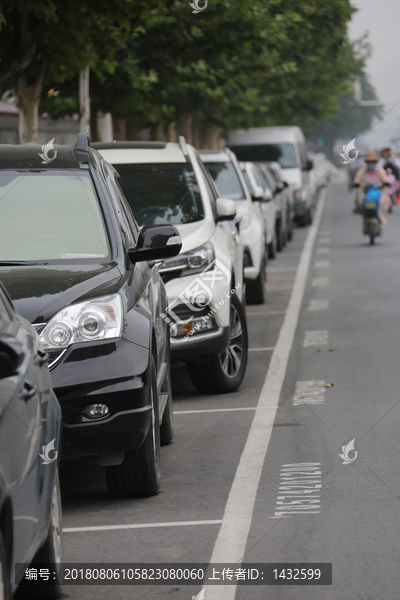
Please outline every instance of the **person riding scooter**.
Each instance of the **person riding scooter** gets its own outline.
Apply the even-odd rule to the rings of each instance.
[[[364,159],[366,166],[359,169],[354,178],[353,185],[356,189],[355,204],[356,211],[359,211],[360,207],[360,195],[359,190],[361,183],[367,186],[371,186],[384,184],[385,186],[389,185],[387,175],[384,169],[378,166],[379,157],[375,152],[369,152]],[[377,214],[380,228],[383,229],[387,224],[386,216],[390,206],[390,198],[386,191],[386,188],[383,188],[380,196]],[[363,222],[363,230],[364,228],[364,220]]]

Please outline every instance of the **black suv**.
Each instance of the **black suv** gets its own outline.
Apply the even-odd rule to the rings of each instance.
[[[98,464],[106,468],[108,491],[117,496],[143,496],[155,494],[159,490],[160,473],[159,456],[161,443],[169,443],[173,435],[168,324],[159,316],[167,307],[166,292],[154,260],[176,256],[182,247],[179,232],[174,226],[166,225],[139,228],[118,183],[116,171],[91,147],[87,134],[79,133],[75,147],[55,146],[54,156],[46,160],[39,145],[20,146],[0,145],[0,275],[19,313],[33,324],[47,353],[54,389],[62,408],[62,458],[70,459],[97,454]]]

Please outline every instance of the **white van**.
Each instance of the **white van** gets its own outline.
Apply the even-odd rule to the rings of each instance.
[[[246,130],[237,130],[227,135],[227,146],[234,151],[240,161],[248,161],[258,163],[274,161],[278,162],[283,170],[284,179],[289,185],[293,192],[294,198],[294,217],[298,224],[304,226],[311,222],[317,196],[316,187],[313,180],[313,162],[308,158],[306,141],[302,130],[296,126],[284,126],[278,127],[253,128]]]

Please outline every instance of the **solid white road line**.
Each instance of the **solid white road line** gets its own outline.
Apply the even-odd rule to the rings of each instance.
[[[238,407],[236,408],[231,408],[209,409],[190,410],[184,411],[174,411],[173,415],[192,414],[211,413],[226,412],[247,411],[256,410],[257,407]]]
[[[288,307],[270,363],[247,440],[239,463],[226,505],[222,523],[211,558],[210,563],[240,563],[244,555],[252,519],[255,500],[264,462],[270,439],[281,391],[298,322],[312,254],[325,203],[327,190],[324,189],[318,203],[314,220],[308,232],[297,270]],[[207,587],[207,600],[234,600],[236,592],[236,585],[218,586]]]
[[[124,524],[100,526],[74,527],[62,529],[64,533],[86,532],[97,531],[104,531],[115,530],[132,529],[155,528],[167,527],[182,526],[212,525],[217,524],[221,524],[223,520],[200,520],[198,521],[185,521],[152,523],[132,524]]]

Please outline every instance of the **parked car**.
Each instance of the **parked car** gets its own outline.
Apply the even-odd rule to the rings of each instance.
[[[311,172],[313,168],[313,161],[308,157],[306,141],[303,132],[299,127],[289,126],[276,127],[256,128],[245,130],[240,130],[230,133],[227,139],[227,143],[241,161],[263,162],[278,161],[285,173],[285,178],[292,190],[294,199],[294,218],[300,226],[304,226],[311,222],[317,198],[317,194]]]
[[[268,256],[266,249],[266,229],[259,201],[253,201],[237,160],[234,154],[227,148],[225,151],[205,150],[199,151],[199,155],[206,166],[213,179],[221,197],[235,199],[237,210],[236,220],[243,246],[244,258],[244,273],[246,285],[246,300],[248,304],[263,304],[265,299],[265,275]]]
[[[168,318],[171,323],[171,349],[174,360],[186,363],[191,380],[198,390],[205,393],[218,393],[234,391],[240,386],[246,370],[248,346],[246,320],[243,304],[243,252],[234,222],[236,204],[233,199],[220,198],[212,179],[193,147],[180,138],[180,143],[140,142],[101,143],[95,144],[106,160],[114,165],[120,176],[119,182],[140,225],[159,223],[174,223],[182,236],[183,250],[178,259],[164,260],[160,266],[160,272],[166,285],[169,303]]]
[[[43,166],[39,155],[40,145],[0,145],[0,277],[7,287],[17,309],[35,328],[48,355],[53,387],[62,408],[62,457],[67,460],[96,454],[98,465],[105,466],[107,486],[111,494],[119,496],[144,496],[156,494],[160,483],[160,443],[168,443],[173,437],[169,339],[167,325],[160,315],[167,307],[166,291],[153,260],[175,257],[182,246],[178,230],[172,225],[139,227],[117,182],[115,169],[90,147],[88,135],[80,133],[75,146],[55,146],[57,157]]]
[[[276,206],[276,218],[275,225],[276,229],[277,251],[281,252],[286,245],[287,241],[287,213],[286,196],[283,189],[278,185],[268,165],[264,163],[260,163],[260,168],[269,188],[272,192],[273,196],[273,201]]]
[[[60,492],[58,474],[58,454],[60,438],[61,409],[51,386],[51,380],[47,363],[48,357],[36,335],[34,328],[23,318],[18,315],[5,289],[0,282],[0,599],[9,600],[24,576],[24,570],[33,562],[51,565],[55,574],[51,584],[44,590],[40,587],[35,588],[36,598],[53,598],[60,593],[61,574],[60,570],[62,533]]]
[[[276,257],[277,249],[277,238],[276,233],[277,227],[276,223],[277,219],[277,207],[274,201],[273,192],[261,170],[260,166],[250,162],[241,162],[240,166],[253,201],[259,201],[265,225],[266,235],[266,240],[268,252],[268,258],[273,259]]]
[[[283,201],[283,207],[282,213],[286,215],[286,237],[289,242],[293,236],[293,197],[288,184],[284,179],[284,173],[278,162],[273,161],[265,164],[274,179],[277,188]]]

